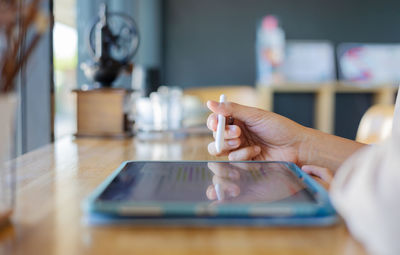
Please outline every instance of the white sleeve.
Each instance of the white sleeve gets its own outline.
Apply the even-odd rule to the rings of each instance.
[[[331,186],[331,196],[333,204],[339,213],[345,220],[350,231],[368,250],[374,254],[400,254],[400,115],[400,94],[398,98],[392,135],[384,144],[369,146],[359,151],[344,163],[338,171]]]

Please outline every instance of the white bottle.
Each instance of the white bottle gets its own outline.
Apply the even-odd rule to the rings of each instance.
[[[283,80],[281,72],[281,67],[284,60],[285,46],[285,33],[279,26],[278,20],[275,16],[269,15],[264,17],[259,28],[257,32],[256,46],[257,60],[257,83],[259,84],[268,85],[276,83],[282,82]]]

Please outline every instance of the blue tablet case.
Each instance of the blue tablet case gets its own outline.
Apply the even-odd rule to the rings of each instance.
[[[290,162],[280,162],[244,161],[240,163],[278,163],[283,164],[295,174],[305,185],[308,190],[313,194],[314,198],[317,202],[315,204],[307,203],[299,203],[293,204],[289,203],[252,205],[250,208],[248,205],[225,205],[216,207],[211,213],[205,210],[199,214],[199,203],[185,204],[180,203],[132,202],[119,203],[111,202],[98,202],[98,198],[128,163],[147,163],[144,161],[126,161],[107,178],[85,201],[83,205],[86,212],[86,218],[88,223],[93,224],[123,224],[169,226],[183,225],[198,226],[236,225],[245,226],[325,226],[335,224],[338,220],[337,214],[331,204],[327,191],[316,182],[316,181],[294,164]],[[216,162],[227,163],[226,161],[193,161],[196,162]],[[164,162],[162,161],[146,161],[148,162]],[[174,161],[165,161],[166,164],[170,163]],[[257,210],[257,214],[251,213]],[[187,164],[191,161],[185,161]]]

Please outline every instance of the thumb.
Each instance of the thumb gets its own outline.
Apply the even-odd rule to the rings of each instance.
[[[221,103],[214,101],[208,101],[207,103],[207,107],[213,112],[217,114],[220,114],[224,116],[231,116],[234,118],[243,122],[248,122],[252,120],[258,119],[265,112],[257,108],[246,106],[231,102],[227,102]]]

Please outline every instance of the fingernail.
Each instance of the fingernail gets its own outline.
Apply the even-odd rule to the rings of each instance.
[[[236,140],[229,140],[227,143],[229,144],[227,145],[234,146],[238,144],[238,141]]]
[[[233,136],[237,133],[236,132],[237,127],[235,126],[228,126],[228,131],[229,135]]]
[[[257,154],[260,153],[261,149],[259,146],[256,146],[255,149],[255,151]]]

